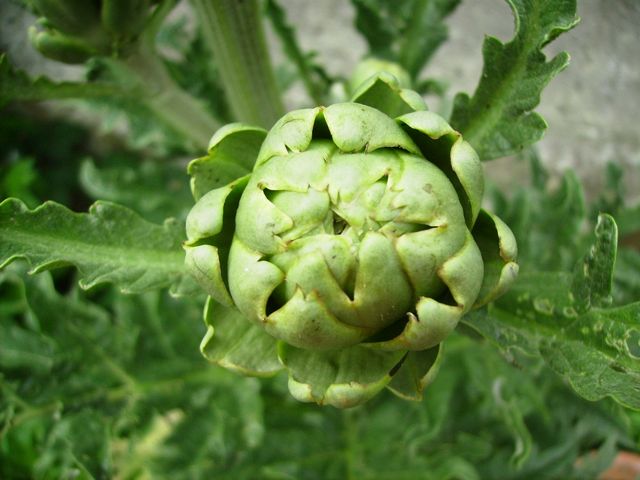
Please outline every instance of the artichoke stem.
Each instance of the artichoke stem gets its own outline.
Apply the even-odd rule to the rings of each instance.
[[[342,410],[342,419],[344,451],[345,477],[349,480],[354,480],[358,477],[357,473],[358,455],[360,450],[359,446],[360,442],[358,438],[358,424],[356,416],[356,412],[350,409]]]
[[[118,68],[132,75],[147,95],[144,97],[145,103],[163,123],[189,142],[194,149],[206,151],[209,140],[221,124],[206,108],[202,102],[181,88],[170,75],[160,58],[151,50],[142,46],[137,51],[133,52],[125,59],[114,60]]]
[[[273,71],[264,35],[260,10],[257,0],[191,0],[200,22],[205,39],[213,55],[235,120],[269,128],[283,115],[284,109]]]

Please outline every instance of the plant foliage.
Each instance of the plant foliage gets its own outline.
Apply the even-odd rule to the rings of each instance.
[[[605,172],[607,183],[599,197],[587,203],[578,175],[572,170],[553,180],[532,147],[548,126],[535,110],[546,85],[569,64],[566,51],[546,59],[546,45],[577,25],[576,0],[505,0],[515,19],[514,37],[505,43],[489,35],[482,46],[484,65],[475,92],[447,97],[446,79],[424,76],[436,50],[447,40],[449,15],[465,10],[461,0],[352,0],[355,26],[368,44],[364,73],[381,68],[388,72],[367,80],[366,89],[353,89],[346,71],[334,77],[297,42],[305,27],[288,12],[284,0],[244,1],[241,11],[254,13],[250,23],[230,17],[235,0],[219,0],[217,10],[198,0],[174,10],[174,0],[78,2],[74,0],[34,0],[25,4],[39,17],[30,34],[35,47],[48,58],[86,65],[85,80],[61,81],[15,67],[5,52],[0,59],[0,478],[321,479],[595,479],[606,471],[621,451],[638,452],[640,436],[640,205],[629,202],[621,168],[612,162]],[[299,403],[289,395],[286,376],[275,374],[286,366],[295,378],[311,374],[322,386],[354,371],[370,373],[374,366],[360,360],[341,370],[336,351],[301,355],[298,348],[265,339],[261,328],[230,307],[206,298],[185,266],[185,224],[194,200],[249,173],[266,134],[264,129],[232,124],[207,143],[218,127],[236,119],[237,100],[252,100],[257,112],[272,116],[282,99],[260,97],[301,83],[314,105],[353,99],[396,117],[425,106],[409,89],[435,94],[454,107],[449,121],[486,161],[515,153],[530,166],[529,185],[515,180],[507,192],[489,184],[484,198],[512,230],[518,245],[519,278],[507,293],[465,316],[454,333],[437,348],[405,355],[403,374],[393,378],[390,389],[416,401],[418,387],[430,383],[421,401],[405,402],[385,392],[360,407],[344,410]],[[285,55],[272,73],[266,57],[252,63],[247,41],[231,45],[237,57],[220,58],[225,43],[212,45],[210,32],[221,25],[258,25],[260,13],[270,22]],[[303,140],[284,124],[282,146],[283,154],[297,153]],[[504,260],[504,245],[482,250],[488,269]],[[309,130],[322,141],[332,135],[324,118]],[[229,69],[252,84],[228,85]],[[210,363],[264,377],[259,379],[237,375]],[[187,247],[212,246],[216,238],[206,237]],[[242,34],[266,49],[254,30]],[[381,375],[399,370],[379,361]],[[426,358],[428,374],[419,369]]]

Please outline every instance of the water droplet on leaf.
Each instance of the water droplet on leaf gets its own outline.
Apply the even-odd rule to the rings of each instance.
[[[542,314],[551,316],[554,312],[554,306],[550,299],[543,298],[535,298],[533,303],[535,310]]]

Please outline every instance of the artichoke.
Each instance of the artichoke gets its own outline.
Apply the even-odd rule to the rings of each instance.
[[[269,131],[240,124],[226,125],[212,137],[207,155],[190,163],[191,187],[197,202],[187,217],[186,265],[210,297],[205,310],[206,334],[200,349],[209,360],[247,375],[270,375],[284,368],[288,371],[290,392],[296,399],[343,407],[358,405],[386,387],[403,398],[418,399],[437,368],[441,342],[452,332],[464,314],[492,300],[512,283],[517,273],[515,238],[500,219],[481,209],[484,173],[476,152],[443,118],[427,110],[419,94],[400,87],[395,77],[381,72],[365,81],[350,102],[289,112]]]
[[[29,32],[31,42],[40,53],[52,59],[71,64],[81,63],[94,56],[118,56],[131,49],[143,31],[151,21],[159,0],[31,0],[36,13],[41,16]]]

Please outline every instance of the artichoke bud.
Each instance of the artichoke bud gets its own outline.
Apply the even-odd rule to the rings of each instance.
[[[373,108],[353,102],[291,112],[276,124],[263,143],[253,171],[248,180],[209,192],[196,204],[188,221],[189,244],[196,248],[208,243],[227,256],[220,261],[206,260],[213,250],[191,252],[189,259],[202,259],[196,277],[204,278],[208,290],[219,302],[230,298],[241,313],[275,337],[297,347],[312,349],[336,349],[366,342],[384,349],[424,349],[439,343],[478,298],[485,273],[482,254],[470,230],[478,215],[483,186],[480,162],[470,146],[438,116],[425,110],[393,119]],[[417,333],[411,322],[435,323],[433,311],[445,319],[449,327],[438,326],[439,333]],[[201,272],[216,272],[216,282],[209,282]],[[222,231],[229,244],[225,247],[219,240]],[[429,318],[419,319],[422,310],[429,312]],[[236,200],[230,204],[231,193],[236,192]],[[425,305],[425,298],[438,305]],[[214,227],[203,228],[215,219]]]
[[[28,31],[29,39],[36,49],[43,55],[54,60],[70,64],[77,64],[82,63],[97,53],[94,49],[81,39],[64,35],[54,31],[41,31],[35,26],[31,26]]]
[[[503,221],[481,209],[484,181],[481,163],[473,148],[439,116],[426,110],[417,93],[400,88],[398,80],[385,73],[368,77],[352,101],[288,113],[277,122],[258,147],[236,148],[246,127],[223,128],[215,135],[208,156],[195,160],[190,167],[198,201],[187,218],[187,267],[213,299],[228,310],[224,318],[207,317],[210,328],[203,350],[209,358],[235,370],[262,372],[257,354],[235,355],[243,341],[257,341],[265,357],[276,351],[281,364],[290,371],[290,392],[298,399],[342,406],[360,404],[385,386],[404,398],[418,398],[438,355],[440,343],[450,334],[464,314],[494,299],[508,288],[517,274],[515,238]],[[253,171],[224,187],[216,188],[211,180],[232,156],[237,164],[253,165]],[[225,320],[228,316],[245,319],[246,325]],[[200,188],[208,183],[213,189],[207,193]]]

